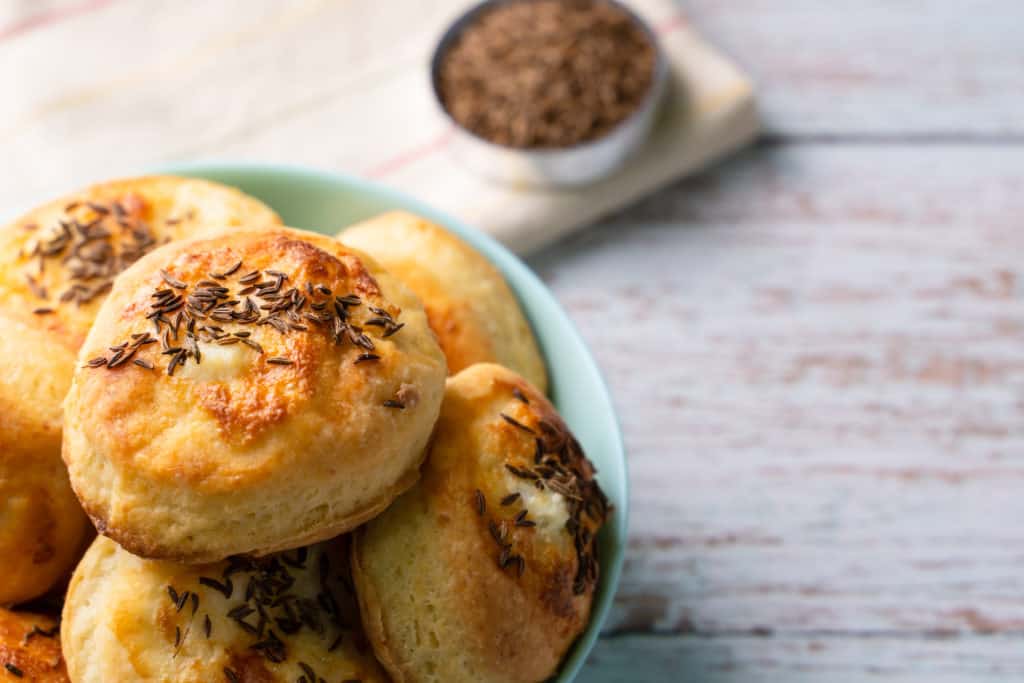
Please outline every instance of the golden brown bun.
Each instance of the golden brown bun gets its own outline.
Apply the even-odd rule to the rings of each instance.
[[[68,574],[83,550],[90,525],[68,483],[67,471],[59,456],[61,445],[61,401],[70,383],[74,357],[69,351],[45,333],[16,321],[9,320],[0,314],[0,377],[5,378],[0,393],[0,484],[0,577],[0,604],[9,605],[23,602],[42,594]],[[35,354],[49,359],[53,366],[33,362]]]
[[[330,238],[292,229],[232,233],[207,240],[172,243],[149,254],[119,276],[85,343],[65,405],[64,456],[75,491],[99,531],[139,556],[188,562],[214,561],[239,553],[263,554],[324,540],[351,529],[374,516],[415,482],[429,434],[440,408],[447,366],[416,297],[368,257]],[[190,315],[201,357],[191,354]],[[154,306],[163,310],[159,335],[155,332]],[[204,281],[228,290],[216,298]],[[220,344],[237,333],[249,335],[230,345]],[[171,332],[180,314],[177,338]],[[123,353],[110,349],[128,343]]]
[[[402,280],[423,300],[431,327],[437,335],[452,374],[475,363],[491,362],[503,365],[517,372],[543,392],[547,391],[546,369],[530,327],[514,295],[497,269],[477,251],[445,229],[408,212],[392,211],[346,228],[338,236],[342,242],[367,252],[376,259],[391,273]]]
[[[597,576],[594,536],[606,517],[607,503],[592,477],[593,469],[553,408],[539,392],[514,373],[497,365],[483,364],[470,367],[448,380],[442,411],[419,484],[355,534],[353,573],[366,631],[381,662],[397,682],[537,682],[552,676],[570,645],[587,624]],[[538,441],[543,454],[537,462]]]
[[[263,204],[229,188],[202,181],[163,177],[148,177],[101,184],[39,207],[0,230],[0,378],[0,542],[0,557],[4,557],[0,580],[0,604],[19,603],[39,595],[68,575],[86,545],[89,524],[67,482],[67,474],[61,459],[61,403],[70,385],[76,353],[106,293],[106,285],[117,270],[131,261],[135,253],[169,239],[224,225],[277,223],[277,216]],[[81,226],[92,222],[85,247],[75,246],[83,237]],[[98,260],[68,258],[73,253]],[[52,313],[32,313],[38,309],[52,309]]]
[[[208,683],[213,682],[268,683],[310,680],[310,674],[331,682],[357,680],[367,683],[387,681],[363,636],[345,565],[347,558],[343,541],[335,541],[254,561],[241,557],[210,565],[190,566],[135,557],[107,538],[98,537],[74,573],[63,612],[62,643],[72,679],[77,683],[129,683],[136,681],[175,683]]]
[[[21,680],[42,683],[68,683],[69,679],[61,652],[59,630],[56,620],[46,616],[0,609],[0,680],[7,681]]]
[[[192,237],[214,230],[238,226],[256,227],[281,224],[276,214],[261,202],[232,188],[202,180],[163,176],[150,176],[101,183],[38,207],[0,230],[0,311],[48,334],[74,352],[78,349],[90,327],[112,277],[142,254],[170,240]],[[37,309],[53,309],[51,314],[34,314]],[[84,243],[82,226],[87,226],[88,241]]]

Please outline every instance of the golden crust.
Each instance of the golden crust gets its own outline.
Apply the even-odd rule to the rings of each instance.
[[[564,654],[587,624],[597,577],[594,538],[607,513],[606,501],[593,479],[593,470],[555,410],[540,393],[515,373],[495,365],[479,363],[448,379],[443,406],[420,482],[381,515],[356,532],[352,564],[365,629],[382,664],[397,682],[468,681],[523,683],[543,680],[554,674]],[[538,441],[542,455],[537,463]]]
[[[467,244],[443,228],[415,215],[394,210],[346,228],[337,236],[342,242],[369,253],[389,271],[404,282],[423,300],[429,321],[447,358],[450,373],[455,373],[475,363],[491,362],[503,365],[517,372],[544,393],[547,389],[546,369],[530,327],[513,293],[498,270],[484,257]]]
[[[314,680],[380,682],[387,681],[363,635],[347,569],[347,550],[344,538],[257,560],[240,557],[213,564],[190,566],[135,557],[102,536],[91,547],[72,578],[64,608],[62,640],[71,676],[77,683],[144,680],[171,683],[202,683],[231,680],[226,668],[239,683],[291,682],[314,673]]]
[[[103,284],[138,255],[167,241],[192,237],[225,228],[244,226],[251,228],[281,224],[277,215],[263,203],[232,188],[202,180],[163,176],[149,176],[101,183],[36,208],[0,230],[0,309],[28,325],[47,332],[74,352],[83,341],[103,299]],[[83,234],[79,226],[88,226],[89,241],[76,251],[75,247]],[[33,314],[39,308],[52,308],[53,314]],[[73,252],[84,257],[69,259]]]
[[[329,238],[294,230],[278,229],[169,244],[147,255],[119,277],[84,345],[65,405],[64,455],[76,493],[99,530],[140,556],[189,562],[215,561],[237,553],[268,553],[331,538],[371,518],[413,483],[439,409],[447,367],[416,297],[364,255]],[[229,345],[219,343],[238,334],[248,335]],[[103,358],[100,367],[87,367],[93,358]],[[121,352],[110,350],[125,342],[131,345]],[[129,352],[132,361],[113,366]]]
[[[15,612],[0,608],[0,680],[20,679],[40,683],[69,683],[60,646],[57,621],[49,617],[23,612]]]
[[[105,284],[119,267],[133,256],[130,247],[150,244],[246,222],[253,225],[278,223],[276,215],[263,204],[230,188],[202,181],[165,177],[150,177],[103,183],[41,206],[0,230],[0,377],[0,492],[0,554],[4,559],[4,570],[0,574],[0,604],[18,603],[36,597],[67,576],[80,555],[90,532],[88,521],[71,490],[61,458],[61,403],[71,383],[75,355],[105,295]],[[53,313],[37,314],[36,309],[52,309]],[[73,252],[86,258],[69,258]]]
[[[4,380],[0,394],[0,495],[0,557],[4,558],[0,572],[0,605],[18,604],[39,596],[68,575],[84,548],[90,526],[69,485],[66,469],[60,459],[61,435],[60,403],[69,386],[74,359],[70,352],[46,334],[19,322],[7,319],[0,312],[0,375]],[[38,354],[50,359],[51,366],[30,361]]]

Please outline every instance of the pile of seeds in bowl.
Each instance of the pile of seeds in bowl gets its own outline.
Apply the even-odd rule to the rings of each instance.
[[[563,148],[602,137],[641,106],[654,80],[656,51],[651,38],[626,11],[607,0],[512,0],[488,8],[473,17],[441,57],[436,84],[442,104],[456,122],[484,139],[502,145],[520,148]]]

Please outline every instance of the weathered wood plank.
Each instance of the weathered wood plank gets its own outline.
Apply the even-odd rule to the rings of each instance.
[[[902,231],[888,226],[916,225],[920,232],[910,235],[919,246],[955,237],[984,245],[985,239],[1017,231],[1024,187],[1024,145],[950,145],[928,146],[901,144],[872,145],[763,146],[740,157],[717,170],[677,184],[630,207],[580,237],[583,242],[600,240],[617,244],[632,240],[624,227],[642,223],[658,223],[683,230],[711,223],[772,225],[786,222],[811,226],[821,233],[837,223],[847,223],[875,229],[874,239],[906,244]]]
[[[828,637],[767,638],[721,637],[717,638],[634,636],[603,640],[599,643],[578,680],[582,683],[746,683],[753,681],[764,683],[860,683],[866,680],[883,680],[887,683],[992,683],[1020,679],[1024,674],[1024,654],[1020,652],[1019,639],[1007,637],[909,638],[895,636],[861,637],[848,635],[840,638]]]
[[[887,148],[797,146],[761,149],[699,180],[683,183],[533,260],[582,329],[612,384],[625,431],[633,481],[632,542],[613,628],[686,632],[802,634],[824,630],[906,633],[1017,632],[1024,629],[1023,533],[1015,523],[1024,512],[1024,298],[1022,292],[1024,233],[1024,156],[989,147]]]
[[[1019,38],[1024,19],[1024,5],[1013,0],[985,0],[967,3],[929,1],[853,0],[826,3],[815,0],[680,0],[693,23],[755,75],[769,130],[788,135],[826,134],[991,136],[1024,134],[1024,118],[1020,117],[1019,94],[1024,88],[1024,42]]]

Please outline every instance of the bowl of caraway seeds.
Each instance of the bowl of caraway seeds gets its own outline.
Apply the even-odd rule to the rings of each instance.
[[[472,7],[457,19],[441,38],[431,61],[432,86],[440,108],[454,126],[452,151],[468,168],[489,178],[523,186],[574,186],[601,180],[619,168],[649,135],[667,79],[666,63],[652,30],[632,11],[613,0],[490,0]]]

